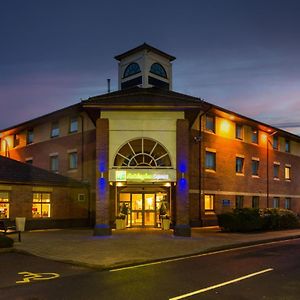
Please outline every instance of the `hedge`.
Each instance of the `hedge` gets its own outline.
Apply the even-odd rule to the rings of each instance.
[[[287,229],[296,228],[300,227],[299,219],[296,214],[289,210],[283,209],[263,209],[245,208],[240,209],[235,209],[231,212],[224,213],[217,215],[218,219],[218,224],[222,231],[239,232],[249,232],[265,230],[272,230]]]
[[[2,235],[0,235],[0,248],[8,248],[13,246],[14,240],[6,236]]]

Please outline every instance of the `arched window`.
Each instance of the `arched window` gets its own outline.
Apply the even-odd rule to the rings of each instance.
[[[135,63],[130,63],[126,68],[124,72],[124,73],[123,77],[125,78],[131,76],[140,72],[141,72],[140,67],[137,63],[133,62]]]
[[[154,74],[162,77],[167,78],[167,74],[165,70],[161,64],[157,63],[154,63],[151,65],[150,72]]]
[[[115,158],[114,163],[114,167],[139,168],[171,168],[171,162],[170,157],[166,149],[158,142],[154,140],[146,138],[138,138],[130,141],[123,145],[119,150]]]

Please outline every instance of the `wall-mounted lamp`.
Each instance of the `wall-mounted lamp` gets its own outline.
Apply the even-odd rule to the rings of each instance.
[[[181,179],[184,179],[185,177],[185,173],[183,171],[181,174]]]
[[[101,178],[104,178],[104,172],[101,172],[100,175]]]
[[[197,143],[201,141],[201,136],[194,136],[194,141]]]

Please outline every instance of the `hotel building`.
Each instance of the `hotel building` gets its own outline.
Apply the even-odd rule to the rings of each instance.
[[[89,184],[90,216],[96,235],[109,235],[123,204],[128,207],[127,227],[160,227],[159,209],[163,205],[172,221],[175,235],[189,236],[191,226],[202,226],[215,225],[217,221],[216,214],[238,207],[277,207],[290,209],[300,214],[300,190],[298,170],[300,170],[300,137],[207,102],[199,98],[172,91],[172,64],[174,57],[145,43],[116,57],[119,71],[119,90],[90,98],[79,103],[12,127],[1,130],[1,155],[69,177]],[[51,224],[51,214],[46,218]],[[65,215],[66,222],[69,217],[66,210]]]

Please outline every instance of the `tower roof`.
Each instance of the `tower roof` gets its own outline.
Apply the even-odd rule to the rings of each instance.
[[[144,43],[139,46],[125,52],[114,57],[115,59],[119,61],[128,56],[140,51],[145,50],[151,51],[157,54],[165,57],[170,61],[172,61],[176,59],[177,58],[164,52],[158,49],[153,47],[150,45],[146,43]]]

